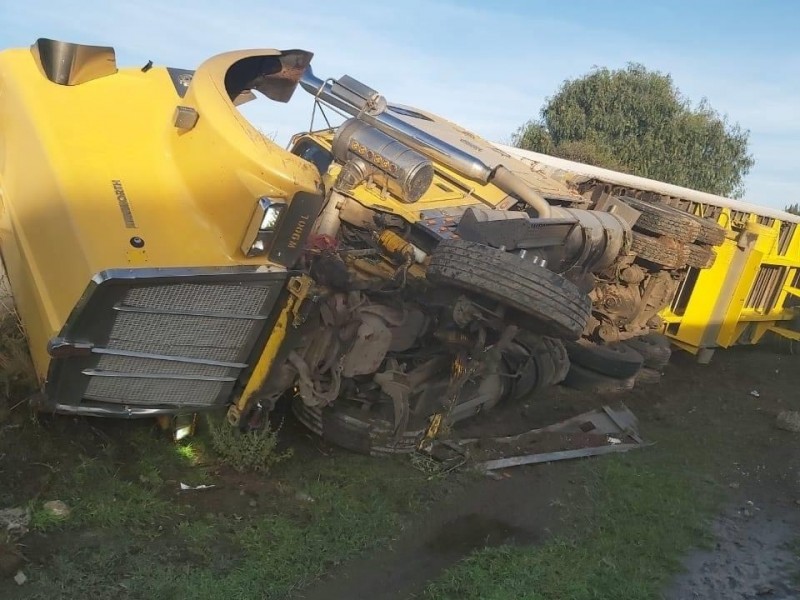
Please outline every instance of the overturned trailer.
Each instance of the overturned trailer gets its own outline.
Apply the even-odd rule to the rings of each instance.
[[[670,302],[660,313],[664,323],[663,330],[676,345],[698,356],[701,361],[708,361],[716,348],[758,343],[768,331],[793,340],[800,340],[800,322],[797,317],[800,299],[800,216],[788,212],[673,185],[498,144],[499,148],[536,169],[562,181],[583,195],[598,201],[610,195],[635,197],[643,201],[674,207],[688,214],[712,220],[724,228],[725,238],[714,250],[714,258],[707,269],[698,269],[692,264]]]
[[[31,47],[0,52],[0,249],[42,389],[34,401],[38,409],[81,415],[132,417],[171,415],[228,407],[230,425],[245,429],[259,427],[280,398],[289,398],[299,420],[334,443],[369,454],[410,451],[442,427],[589,371],[593,382],[632,380],[655,346],[652,334],[670,327],[668,308],[693,273],[717,269],[713,247],[726,247],[727,231],[717,220],[626,194],[590,194],[574,180],[546,170],[437,116],[415,108],[391,104],[376,91],[349,76],[324,80],[312,74],[309,51],[245,50],[215,56],[193,71],[152,66],[118,69],[112,49],[40,39]],[[274,101],[288,102],[299,84],[319,107],[340,111],[346,119],[336,127],[299,133],[285,150],[258,132],[237,109],[257,91]]]

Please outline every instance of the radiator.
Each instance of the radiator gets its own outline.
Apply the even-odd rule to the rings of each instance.
[[[51,344],[53,357],[45,391],[48,401],[60,408],[71,407],[71,411],[89,413],[102,407],[104,413],[119,411],[130,415],[140,409],[178,410],[210,408],[228,403],[241,376],[257,358],[258,350],[268,334],[276,302],[285,285],[286,271],[260,272],[256,269],[242,270],[149,270],[140,272],[132,271],[107,272],[90,286],[60,334]]]

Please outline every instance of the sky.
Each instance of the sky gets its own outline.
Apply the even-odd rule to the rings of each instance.
[[[321,79],[349,74],[376,89],[394,103],[414,105],[446,117],[494,141],[509,142],[516,128],[537,115],[541,107],[565,79],[577,78],[596,66],[618,68],[632,61],[669,74],[683,94],[695,102],[706,97],[713,108],[750,131],[750,146],[756,162],[746,181],[745,200],[778,208],[800,201],[800,4],[791,0],[704,0],[662,2],[582,0],[567,2],[511,0],[489,2],[444,0],[362,1],[191,0],[0,0],[0,48],[28,46],[40,37],[115,47],[118,66],[140,66],[153,59],[154,64],[192,69],[214,54],[241,48],[300,48],[314,52],[313,70]],[[309,128],[313,99],[300,88],[287,106],[263,100],[244,107],[247,117],[266,134],[285,144],[293,133]]]

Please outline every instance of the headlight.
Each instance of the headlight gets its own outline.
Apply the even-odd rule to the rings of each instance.
[[[266,210],[263,217],[260,228],[262,232],[274,231],[279,218],[285,205],[281,204],[270,204]]]
[[[259,200],[244,237],[241,248],[243,253],[249,257],[264,255],[269,251],[275,232],[280,224],[281,216],[286,206],[283,200],[263,197]]]

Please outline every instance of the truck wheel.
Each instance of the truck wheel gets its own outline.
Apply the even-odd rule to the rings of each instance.
[[[698,217],[695,217],[700,224],[700,232],[696,239],[696,243],[712,246],[719,246],[726,240],[726,230],[716,222],[710,219]]]
[[[658,370],[662,370],[669,362],[671,355],[671,349],[669,339],[665,336],[655,333],[626,340],[622,343],[632,348],[642,355],[644,367]]]
[[[617,343],[611,344],[597,344],[582,340],[577,342],[567,342],[566,347],[571,363],[580,365],[598,373],[617,378],[625,378],[633,376],[641,369],[643,362],[643,356],[629,346]]]
[[[394,437],[392,424],[378,416],[366,414],[357,408],[348,406],[346,400],[338,399],[333,405],[324,407],[309,407],[297,396],[292,402],[292,410],[300,422],[331,444],[362,454],[374,456],[385,456],[393,454],[406,454],[414,452],[425,433],[425,429],[406,430],[399,437]]]
[[[690,243],[695,241],[700,233],[701,225],[694,217],[667,205],[650,203],[632,197],[621,197],[622,201],[641,213],[638,219],[634,225],[634,229],[671,237],[681,242]]]
[[[685,244],[685,253],[686,263],[689,267],[693,267],[699,269],[706,269],[712,267],[716,258],[716,254],[711,247],[695,244]]]
[[[490,298],[533,318],[535,325],[530,328],[547,335],[576,340],[585,329],[590,314],[591,304],[587,295],[583,293],[571,282],[557,274],[517,255],[477,243],[460,240],[445,240],[433,250],[427,272],[427,277],[431,282],[449,285]]]
[[[559,383],[563,381],[569,369],[570,363],[564,343],[557,339],[541,336],[528,332],[522,332],[516,337],[515,342],[521,352],[507,353],[507,360],[511,371],[518,374],[511,391],[511,399],[516,400],[521,399],[542,389]]]
[[[635,253],[638,257],[649,262],[671,269],[675,269],[684,267],[686,263],[686,257],[685,250],[679,246],[674,244],[670,245],[667,241],[639,233],[633,232],[631,251]]]
[[[572,363],[563,384],[568,387],[583,391],[595,393],[616,393],[630,390],[634,387],[635,381],[635,377],[622,378],[616,378],[601,374],[576,364]]]

